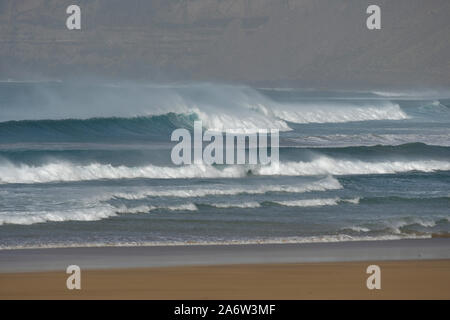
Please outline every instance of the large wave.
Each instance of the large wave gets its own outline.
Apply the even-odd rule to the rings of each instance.
[[[242,130],[267,129],[291,130],[287,122],[300,123],[332,123],[374,120],[399,120],[409,118],[398,105],[388,101],[361,101],[357,100],[335,101],[317,101],[297,100],[293,102],[277,101],[257,90],[247,87],[206,84],[173,87],[155,86],[92,86],[94,87],[57,84],[50,87],[34,86],[24,99],[18,92],[15,96],[13,90],[7,93],[14,95],[9,104],[4,107],[0,116],[0,121],[14,121],[51,119],[55,120],[70,119],[117,118],[150,117],[171,113],[188,115],[196,114],[206,128],[219,131],[230,129]],[[87,123],[88,127],[93,123]]]

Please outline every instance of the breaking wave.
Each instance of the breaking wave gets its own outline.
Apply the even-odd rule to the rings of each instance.
[[[117,215],[117,214],[112,206],[103,206],[101,207],[97,206],[91,208],[69,209],[62,211],[36,211],[1,213],[0,216],[0,225],[7,224],[29,225],[38,223],[49,222],[78,221],[95,221],[112,217]]]
[[[116,213],[123,214],[128,214],[147,213],[151,211],[158,210],[181,211],[197,211],[198,209],[196,205],[192,203],[188,203],[186,204],[177,205],[165,206],[152,206],[146,205],[129,208],[124,206],[114,210]]]
[[[278,101],[260,91],[247,87],[206,84],[173,87],[155,86],[114,87],[108,86],[69,86],[65,83],[50,87],[31,86],[24,101],[22,91],[15,92],[11,87],[7,94],[12,95],[10,103],[2,112],[0,119],[0,133],[8,133],[13,128],[16,134],[23,135],[33,138],[33,132],[73,135],[79,133],[84,135],[88,131],[105,135],[111,130],[110,136],[123,131],[135,131],[147,128],[151,131],[151,126],[161,128],[174,125],[187,125],[182,118],[194,115],[201,120],[206,128],[218,131],[234,129],[242,131],[260,129],[278,129],[282,131],[290,131],[289,123],[334,123],[379,120],[400,120],[409,118],[398,104],[387,101],[310,101],[301,99],[295,102]],[[63,133],[57,130],[62,129]]]
[[[120,214],[133,214],[146,213],[157,210],[176,211],[197,211],[198,209],[196,205],[188,202],[188,204],[163,206],[141,206],[129,208],[124,206],[117,208],[110,205],[98,205],[94,207],[88,208],[68,209],[64,211],[37,211],[0,213],[0,225],[8,224],[29,225],[38,223],[51,222],[78,221],[96,221],[116,216]]]
[[[260,203],[256,202],[245,202],[241,203],[213,203],[203,204],[206,205],[218,208],[257,208],[261,207]]]
[[[50,163],[40,166],[6,163],[0,164],[0,183],[40,183],[70,181],[83,181],[107,179],[132,179],[136,178],[163,179],[208,178],[241,178],[250,175],[257,175],[270,176],[274,175],[295,176],[338,175],[379,174],[390,174],[413,171],[427,172],[444,171],[450,170],[450,161],[426,160],[398,161],[370,161],[336,159],[325,156],[321,156],[311,161],[306,162],[283,162],[266,166],[258,166],[236,165],[220,168],[215,166],[201,165],[194,165],[175,167],[169,167],[150,165],[136,167],[120,166],[113,166],[109,164],[94,163],[87,165],[79,165],[67,162]]]
[[[270,203],[272,203],[283,206],[296,207],[306,207],[327,206],[338,205],[339,203],[346,202],[354,204],[358,204],[359,202],[359,198],[351,199],[343,199],[337,197],[337,198],[310,199],[295,200],[283,201],[270,201]]]
[[[450,161],[425,160],[405,161],[380,161],[372,162],[357,160],[334,159],[329,157],[321,156],[309,162],[286,162],[258,168],[255,172],[260,175],[278,175],[297,176],[320,175],[346,175],[369,174],[390,174],[414,171],[426,172],[445,171],[450,170]]]
[[[314,103],[304,103],[293,105],[288,105],[278,106],[273,109],[273,114],[278,118],[295,123],[336,123],[362,121],[379,120],[401,120],[410,118],[401,109],[399,105],[389,102],[382,102],[377,105],[366,105],[362,104],[358,105],[350,104],[328,103],[330,104],[320,103]]]
[[[135,193],[115,193],[109,196],[108,199],[115,198],[130,200],[135,200],[144,199],[150,197],[168,197],[191,198],[211,196],[226,196],[242,194],[263,194],[271,192],[300,193],[315,191],[337,190],[342,188],[342,186],[337,179],[330,176],[319,180],[297,185],[260,185],[256,187],[248,187],[214,188],[202,188],[178,189],[174,187],[169,190],[148,190]]]
[[[415,218],[405,218],[400,220],[388,221],[385,222],[387,228],[391,230],[395,234],[402,234],[405,228],[416,225],[427,228],[431,228],[435,226],[436,226],[436,222],[434,219],[428,218],[419,218],[413,217]]]
[[[162,167],[153,165],[149,165],[140,167],[114,166],[107,164],[94,163],[89,165],[77,165],[70,163],[51,163],[46,165],[38,166],[4,164],[0,166],[0,183],[39,183],[67,181],[84,181],[106,179],[126,179],[141,178],[164,179],[191,178],[213,178],[217,177],[228,178],[234,178],[246,176],[244,168],[230,167],[221,170],[211,166],[197,165],[178,167]]]

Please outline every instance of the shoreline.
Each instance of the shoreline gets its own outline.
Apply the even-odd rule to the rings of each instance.
[[[167,299],[171,300],[244,299],[450,299],[450,238],[399,240],[329,243],[258,245],[130,247],[35,249],[6,250],[0,251],[0,299]],[[68,290],[66,286],[67,275],[66,267],[74,264],[81,267],[81,290]],[[367,277],[367,267],[374,264],[381,268],[381,290],[369,290],[366,285]]]
[[[64,270],[68,265],[75,264],[86,270],[103,269],[114,269],[185,266],[261,264],[333,262],[372,261],[431,260],[450,259],[450,238],[433,238],[429,239],[412,239],[369,241],[345,241],[341,242],[285,244],[250,244],[202,245],[103,247],[80,247],[0,250],[0,273],[19,272],[55,271]]]
[[[428,235],[415,236],[409,237],[392,235],[379,237],[365,236],[352,236],[343,234],[323,236],[297,237],[273,239],[269,240],[241,240],[219,241],[170,241],[166,242],[162,241],[138,242],[120,242],[116,243],[98,242],[79,243],[67,244],[60,244],[56,243],[43,245],[28,245],[6,246],[0,246],[0,251],[13,250],[29,250],[52,249],[83,248],[101,248],[140,247],[168,247],[179,246],[183,247],[188,246],[217,246],[240,245],[282,245],[289,244],[294,245],[305,244],[330,243],[386,241],[407,240],[420,240],[442,238],[450,238],[450,233],[433,233]]]

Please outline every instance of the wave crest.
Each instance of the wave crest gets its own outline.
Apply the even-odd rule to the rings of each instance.
[[[169,190],[152,190],[140,191],[136,193],[115,193],[109,196],[108,199],[115,198],[130,200],[138,200],[150,197],[167,197],[190,198],[213,196],[229,196],[241,194],[263,194],[271,192],[302,193],[313,191],[321,191],[342,189],[342,186],[338,180],[330,176],[319,180],[296,185],[265,185],[252,188],[248,187],[215,188],[198,188],[180,189],[172,188]]]
[[[321,156],[309,162],[288,162],[261,167],[256,170],[256,174],[263,175],[309,176],[312,175],[347,175],[370,174],[390,174],[414,171],[426,172],[445,171],[450,170],[450,161],[427,160],[405,161],[382,161],[372,162],[357,160],[334,159],[326,156]]]

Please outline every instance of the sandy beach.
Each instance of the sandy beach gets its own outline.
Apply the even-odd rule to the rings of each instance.
[[[450,260],[416,261],[324,263],[239,265],[218,266],[175,267],[84,271],[81,290],[68,290],[64,287],[67,276],[64,272],[5,273],[0,275],[0,299],[202,299],[377,299],[450,299]],[[382,273],[382,290],[367,290],[366,281],[368,276],[365,272],[367,266],[373,264],[380,266]]]
[[[450,239],[427,239],[418,240],[299,244],[196,246],[69,248],[0,250],[0,299],[450,299]],[[81,290],[67,290],[66,285],[66,266],[77,263],[81,269]],[[369,290],[366,285],[368,265],[378,265],[381,270],[381,290]]]

